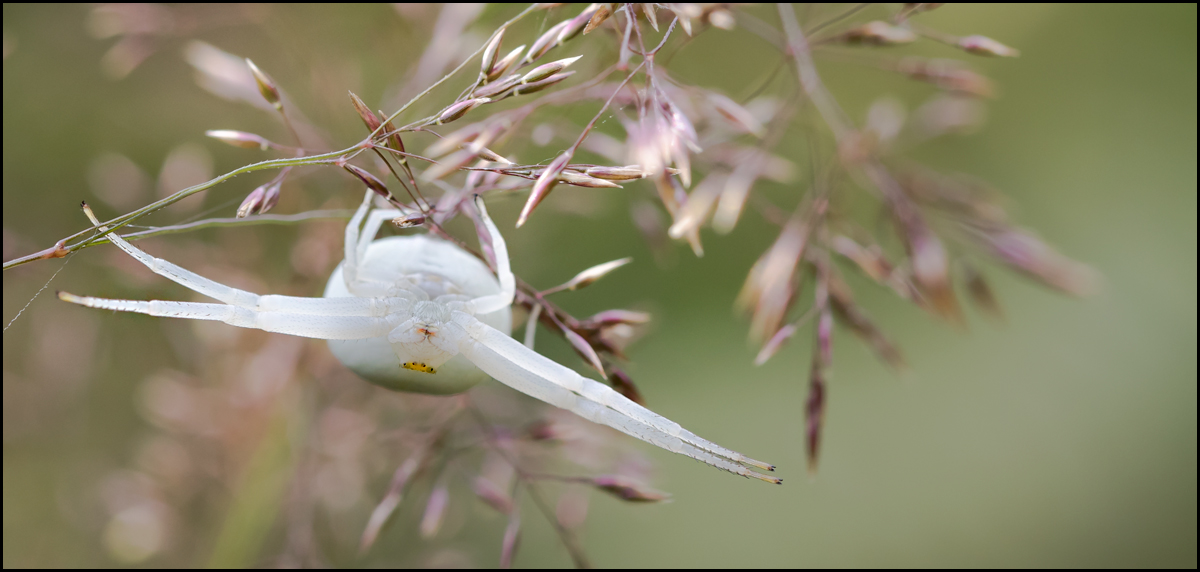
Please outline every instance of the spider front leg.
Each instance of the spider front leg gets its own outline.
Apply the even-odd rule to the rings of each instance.
[[[223,304],[153,300],[149,301],[109,299],[75,295],[65,292],[57,292],[60,300],[92,308],[138,313],[161,317],[221,321],[233,326],[255,329],[278,333],[325,340],[337,339],[356,340],[384,335],[396,327],[399,320],[395,318],[347,315],[309,314],[282,312],[267,312]],[[313,300],[317,302],[324,302],[323,298]]]
[[[88,205],[83,203],[82,208],[89,219],[112,243],[147,267],[152,271],[196,292],[234,306],[250,308],[257,307],[259,303],[259,296],[253,293],[230,287],[201,276],[163,259],[154,257],[135,247],[114,232],[109,232],[108,228],[101,225]]]
[[[772,471],[774,466],[751,458],[701,438],[672,421],[637,404],[603,384],[585,377],[533,351],[517,341],[462,312],[456,312],[446,330],[457,344],[459,352],[487,374],[514,389],[550,404],[570,411],[591,421],[609,426],[649,443],[742,476],[779,484],[783,480],[755,472],[751,468]]]
[[[487,314],[511,305],[515,295],[515,277],[512,271],[505,241],[487,212],[481,196],[475,195],[474,202],[491,239],[496,260],[496,269],[501,291],[492,295],[479,297],[471,301],[477,314]]]
[[[363,201],[347,225],[345,232],[343,274],[347,289],[356,296],[384,296],[395,285],[383,280],[373,279],[360,273],[370,243],[374,240],[384,220],[396,218],[403,213],[397,209],[370,209],[375,193],[368,188]]]
[[[269,295],[263,296],[224,285],[185,269],[166,260],[154,257],[135,247],[100,223],[85,203],[84,211],[92,222],[111,242],[155,272],[199,293],[224,302],[220,304],[190,302],[119,300],[81,296],[60,292],[57,296],[64,301],[95,308],[148,314],[153,316],[222,321],[231,325],[293,335],[323,339],[360,339],[384,335],[403,321],[412,304],[406,298],[349,298],[327,299]]]

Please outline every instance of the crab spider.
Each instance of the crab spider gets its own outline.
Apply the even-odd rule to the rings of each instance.
[[[603,385],[541,355],[510,337],[511,309],[516,287],[505,243],[478,195],[474,202],[494,246],[498,278],[481,261],[451,243],[425,235],[374,238],[383,222],[401,215],[396,209],[371,209],[373,193],[368,189],[364,200],[345,229],[345,259],[332,274],[322,298],[259,295],[217,283],[167,261],[149,255],[100,224],[88,208],[84,208],[90,219],[113,243],[154,272],[221,303],[117,300],[58,293],[61,300],[89,307],[169,317],[220,321],[236,326],[326,340],[336,358],[369,382],[394,390],[439,394],[459,393],[491,377],[520,392],[665,449],[682,454],[736,474],[778,484],[782,480],[755,472],[751,468],[772,471],[774,467],[706,440]]]

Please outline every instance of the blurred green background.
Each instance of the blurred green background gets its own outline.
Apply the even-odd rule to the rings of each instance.
[[[948,327],[876,288],[858,287],[860,302],[905,352],[912,371],[897,379],[844,329],[839,329],[820,473],[807,479],[803,451],[803,409],[809,342],[799,338],[761,369],[745,341],[746,323],[729,309],[748,268],[778,232],[753,216],[727,237],[705,232],[706,256],[696,259],[682,244],[659,266],[629,221],[630,204],[653,193],[646,183],[615,192],[558,191],[521,231],[511,229],[521,199],[499,200],[493,211],[508,239],[516,272],[535,285],[550,287],[589,265],[630,255],[637,262],[561,303],[578,316],[614,306],[650,309],[655,325],[632,350],[630,372],[654,409],[699,434],[780,466],[782,488],[737,479],[682,457],[641,445],[658,466],[654,485],[675,495],[673,503],[635,506],[594,494],[583,544],[599,566],[1196,566],[1196,524],[1196,9],[1194,5],[951,6],[920,16],[921,23],[953,34],[985,34],[1022,50],[1019,60],[969,59],[1000,88],[978,133],[926,144],[908,154],[938,169],[974,174],[1006,192],[1018,221],[1104,277],[1094,297],[1069,300],[994,267],[987,272],[1008,314],[1000,326],[972,314],[967,329]],[[4,5],[4,259],[39,250],[86,226],[76,204],[86,198],[106,218],[153,199],[152,183],[131,196],[95,196],[89,183],[98,157],[114,151],[153,176],[171,156],[222,173],[261,156],[204,139],[203,129],[237,128],[283,139],[273,117],[243,104],[223,101],[196,87],[180,52],[186,40],[197,37],[266,68],[334,145],[346,147],[363,135],[344,94],[350,88],[372,105],[396,95],[394,82],[421,54],[435,10],[399,14],[389,7],[283,6],[224,16],[216,7],[156,39],[144,62],[120,81],[107,77],[102,58],[115,41],[87,34],[88,6]],[[134,464],[135,451],[153,430],[139,404],[143,379],[165,368],[190,372],[187,347],[225,334],[66,306],[52,292],[177,299],[188,295],[102,247],[4,272],[4,321],[24,312],[4,334],[4,566],[103,566],[119,564],[107,542],[102,496],[109,474]],[[261,292],[316,295],[324,279],[318,269],[305,273],[291,243],[308,239],[340,249],[338,220],[293,226],[214,229],[144,241],[142,248]],[[742,31],[712,31],[679,52],[670,67],[679,77],[735,94],[769,70],[772,54]],[[427,565],[447,545],[476,565],[494,564],[505,523],[497,518],[423,544],[405,523],[376,563]],[[877,96],[893,94],[913,103],[933,91],[873,70],[827,62],[820,65],[832,90],[857,119]],[[346,178],[326,170],[303,177],[304,191],[286,192],[278,212],[352,207],[360,196]],[[250,175],[154,216],[149,224],[172,224],[209,210],[226,217],[263,175]],[[566,552],[543,518],[528,510],[517,566],[569,566]],[[164,551],[143,563],[191,566],[209,563],[210,542],[189,553]],[[513,7],[492,7],[462,42],[475,46]],[[304,341],[301,381],[312,384],[325,344]],[[571,366],[579,362],[561,342],[542,335],[547,354]],[[967,59],[947,47],[915,47],[916,53]],[[356,539],[362,519],[326,533]],[[213,538],[214,523],[174,523]],[[369,507],[384,485],[372,482],[362,506]],[[270,523],[273,504],[255,509]],[[247,337],[254,346],[272,343],[268,337]],[[419,505],[399,518],[419,519]]]

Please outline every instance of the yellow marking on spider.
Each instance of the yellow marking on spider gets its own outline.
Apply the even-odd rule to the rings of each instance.
[[[402,364],[402,367],[406,369],[428,373],[432,374],[436,373],[435,368],[429,366],[423,363],[416,362],[410,361]]]

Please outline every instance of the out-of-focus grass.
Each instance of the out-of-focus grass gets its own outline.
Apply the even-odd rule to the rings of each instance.
[[[782,488],[743,481],[666,452],[650,451],[674,503],[644,507],[595,496],[584,542],[596,564],[607,566],[1196,566],[1196,12],[1194,6],[948,6],[921,18],[947,32],[987,34],[1023,50],[1018,60],[971,60],[1002,89],[982,132],[916,149],[915,157],[939,168],[976,174],[1009,194],[1020,221],[1104,276],[1097,296],[1070,301],[993,268],[987,270],[1009,316],[1001,327],[972,316],[968,333],[939,324],[882,292],[860,287],[862,303],[905,351],[913,371],[897,380],[845,331],[839,330],[821,470],[814,481],[804,478],[802,414],[808,343],[801,338],[763,368],[753,368],[743,322],[728,310],[745,273],[772,233],[748,223],[727,237],[706,236],[706,257],[697,260],[681,248],[675,267],[657,270],[629,224],[626,194],[606,194],[597,217],[536,216],[520,231],[505,230],[518,274],[546,286],[598,261],[634,255],[636,264],[564,302],[578,313],[652,300],[657,325],[633,350],[633,374],[653,408],[700,434],[780,465]],[[187,370],[173,337],[186,327],[65,307],[44,292],[4,336],[4,564],[12,567],[114,564],[105,546],[100,478],[130,464],[147,430],[137,391],[143,378],[163,366]],[[75,205],[87,197],[86,167],[101,151],[120,150],[149,170],[180,142],[198,141],[203,128],[272,129],[261,113],[217,100],[196,88],[172,44],[120,83],[102,79],[97,62],[107,44],[84,36],[82,6],[4,6],[4,258],[47,246],[84,225]],[[267,38],[252,26],[211,31],[205,39],[276,69],[303,69],[319,57],[339,71],[288,89],[301,98],[381,87],[387,60],[367,50],[407,46],[403,38],[365,46],[365,29],[403,28],[387,10],[299,10],[266,29],[304,31]],[[261,266],[242,266],[246,283],[261,290],[313,295],[321,279],[293,280],[287,260],[292,232],[262,229],[255,231],[205,231],[178,242],[163,238],[146,248],[214,251]],[[100,247],[72,259],[49,287],[100,295],[178,296],[180,290],[113,272],[133,268]],[[877,95],[916,89],[876,71],[822,64],[828,82],[850,109],[862,108]],[[688,79],[737,89],[749,66],[710,38]],[[562,545],[541,518],[530,511],[517,564],[531,566],[568,564]],[[4,318],[11,319],[63,263],[55,260],[4,273]],[[498,557],[502,520],[465,528],[450,545],[488,564]],[[176,566],[209,562],[223,512],[214,508],[205,522],[179,523],[211,534],[195,554],[167,552]],[[208,145],[219,172],[248,160],[246,154]],[[340,115],[319,118],[345,134],[360,134],[348,104]],[[205,197],[205,208],[236,200],[250,188],[246,182]],[[492,209],[508,229],[518,207],[515,202]],[[359,533],[334,527],[323,532],[337,539]],[[398,554],[428,549],[414,545],[390,547]]]

